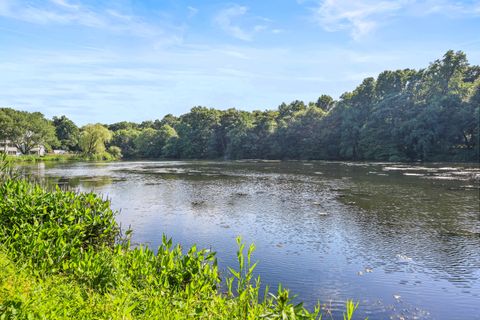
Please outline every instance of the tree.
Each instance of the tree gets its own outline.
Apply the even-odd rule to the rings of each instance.
[[[122,157],[121,149],[119,147],[115,146],[110,146],[108,149],[108,153],[115,159],[121,159]]]
[[[33,113],[6,108],[3,109],[4,119],[2,120],[6,125],[6,129],[3,130],[8,139],[24,154],[29,154],[32,149],[43,145],[47,148],[58,143],[55,134],[55,129],[50,121],[44,118],[43,114],[36,112]],[[7,120],[8,117],[11,120]]]
[[[0,142],[4,142],[11,137],[12,132],[14,126],[13,121],[9,114],[4,110],[6,109],[0,109]],[[6,148],[7,144],[5,142],[4,147]]]
[[[152,128],[147,128],[142,130],[139,135],[135,138],[134,143],[135,147],[138,151],[138,155],[143,158],[159,158],[161,155],[161,149],[164,145],[158,145],[158,131]]]
[[[176,140],[178,136],[174,128],[168,125],[164,125],[158,130],[151,128],[147,128],[140,132],[138,136],[134,139],[134,144],[140,157],[145,158],[156,158],[167,157],[171,158],[176,157]]]
[[[80,132],[79,128],[75,125],[76,124],[64,115],[60,117],[53,117],[53,124],[55,127],[56,136],[59,141],[59,147],[66,150],[73,151],[78,150],[78,141],[80,136]]]
[[[163,142],[162,153],[162,158],[178,158],[178,152],[177,145],[179,136],[174,128],[167,124],[164,124],[159,130],[159,136]]]
[[[166,125],[168,125],[173,128],[176,128],[180,121],[178,117],[174,116],[171,114],[167,114],[161,119],[163,120],[155,120],[153,124],[153,127],[158,130],[159,129],[163,126]]]
[[[278,107],[279,115],[281,118],[285,118],[291,116],[295,113],[306,109],[304,102],[299,100],[296,100],[287,105],[283,103]]]
[[[334,105],[334,100],[331,96],[327,95],[321,95],[315,104],[316,106],[326,112],[330,110]]]
[[[102,125],[97,123],[98,124],[89,124],[83,127],[80,137],[79,144],[82,151],[87,155],[96,155],[105,152],[105,143],[109,142],[112,138],[112,132]]]
[[[140,135],[141,131],[136,129],[121,129],[114,132],[112,140],[109,143],[109,145],[118,146],[122,151],[123,156],[126,158],[133,158],[139,155],[139,151],[135,145],[135,139]]]
[[[108,129],[114,132],[120,130],[138,129],[139,125],[133,122],[123,121],[122,122],[118,122],[110,125],[109,124]]]
[[[180,117],[180,124],[176,127],[179,137],[178,145],[181,158],[197,158],[218,157],[219,155],[215,146],[215,138],[214,134],[216,129],[219,124],[220,116],[220,111],[203,107],[193,107],[190,112]]]
[[[287,158],[304,159],[314,159],[318,158],[319,147],[318,147],[319,135],[322,123],[322,118],[327,114],[324,110],[315,106],[311,106],[304,110],[296,113],[294,115],[288,124],[286,132],[286,137],[284,142],[283,153]],[[295,144],[295,148],[291,147]]]

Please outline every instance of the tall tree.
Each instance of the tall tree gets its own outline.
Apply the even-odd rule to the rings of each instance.
[[[97,123],[98,124],[89,124],[83,127],[80,137],[79,144],[82,151],[87,155],[96,155],[105,152],[105,143],[109,142],[112,138],[112,132],[102,125]]]
[[[0,109],[0,142],[6,142],[6,140],[10,138],[13,130],[14,125],[13,121],[11,117],[5,109]],[[5,146],[6,148],[6,143]]]
[[[8,138],[17,148],[22,154],[29,154],[31,150],[42,145],[47,148],[58,143],[55,134],[55,129],[51,122],[44,118],[43,114],[36,112],[31,113],[23,111],[18,111],[6,108],[2,111],[11,119],[13,126],[8,129]]]
[[[59,142],[59,147],[66,150],[73,151],[78,150],[78,142],[80,135],[80,129],[76,126],[74,122],[69,119],[64,115],[60,117],[53,117],[53,124],[55,127],[56,136]]]
[[[142,131],[135,129],[131,129],[120,129],[113,132],[113,137],[109,144],[111,146],[118,146],[122,151],[123,156],[126,158],[134,158],[139,155],[139,151],[136,145],[135,146],[135,141]]]
[[[320,96],[315,104],[316,106],[326,112],[330,110],[334,105],[335,101],[334,100],[331,96],[325,94]]]
[[[185,158],[198,158],[217,157],[219,156],[215,147],[215,138],[214,133],[216,128],[219,124],[220,116],[220,112],[217,110],[204,107],[193,107],[190,112],[180,117],[180,123],[177,127],[177,131],[179,135],[178,148],[179,146],[180,157]]]

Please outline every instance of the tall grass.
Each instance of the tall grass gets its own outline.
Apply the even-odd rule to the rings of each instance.
[[[78,153],[60,154],[47,154],[42,156],[38,155],[32,155],[6,156],[6,159],[11,162],[34,162],[51,162],[74,161],[112,161],[121,159],[107,152],[102,153],[93,155],[87,155]],[[0,155],[4,155],[1,152]]]
[[[43,156],[37,155],[28,155],[10,156],[10,155],[5,158],[12,162],[31,162],[52,161],[64,161],[81,160],[81,155],[77,154],[65,154],[61,155],[51,154],[47,154]]]
[[[16,175],[2,158],[0,162],[0,319],[261,319],[321,319],[321,311],[318,305],[312,313],[300,304],[293,305],[288,290],[279,287],[275,292],[260,296],[260,278],[252,279],[256,263],[252,263],[253,244],[245,251],[245,244],[238,238],[238,269],[229,268],[231,274],[224,279],[228,290],[223,293],[220,288],[221,276],[217,267],[215,253],[193,247],[186,251],[164,236],[162,243],[155,252],[147,246],[132,247],[129,240],[130,230],[123,236],[115,220],[115,213],[111,210],[109,202],[92,193],[77,193],[56,188],[51,190]],[[356,306],[349,302],[344,318],[351,319]]]

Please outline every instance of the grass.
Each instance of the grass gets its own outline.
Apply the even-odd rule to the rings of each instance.
[[[230,274],[224,278],[227,287],[223,292],[220,285],[222,276],[218,271],[215,253],[193,247],[186,251],[164,236],[162,244],[155,252],[147,246],[132,247],[129,240],[130,230],[123,236],[108,202],[93,193],[77,193],[55,187],[50,188],[17,176],[3,157],[0,161],[0,319],[317,319],[321,318],[320,305],[310,312],[300,304],[293,304],[288,290],[280,287],[274,292],[260,296],[260,278],[252,279],[256,264],[251,261],[254,245],[248,247],[238,238],[238,269],[230,268]],[[343,319],[352,319],[356,305],[348,301]]]
[[[45,162],[52,161],[50,162],[59,161],[57,162],[64,161],[108,161],[119,160],[107,152],[103,153],[94,155],[87,155],[76,153],[58,155],[56,154],[47,154],[43,156],[37,155],[31,155],[7,156],[4,158],[10,162]]]
[[[70,154],[58,155],[52,154],[48,154],[43,156],[37,155],[31,155],[7,156],[6,159],[11,162],[30,162],[51,161],[62,161],[81,160],[81,159],[80,155],[76,154]]]

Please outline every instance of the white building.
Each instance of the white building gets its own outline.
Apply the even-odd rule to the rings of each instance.
[[[19,149],[15,146],[8,140],[3,140],[5,141],[0,141],[0,152],[10,155],[18,156],[22,154]],[[44,156],[46,153],[45,147],[42,145],[40,145],[30,150],[29,154],[36,155]]]
[[[9,140],[3,140],[5,141],[0,141],[0,152],[4,153],[8,155],[19,155],[21,154],[16,147],[11,144]]]
[[[40,145],[36,147],[31,149],[29,153],[30,154],[38,155],[40,156],[44,156],[46,153],[45,147],[42,145]]]

